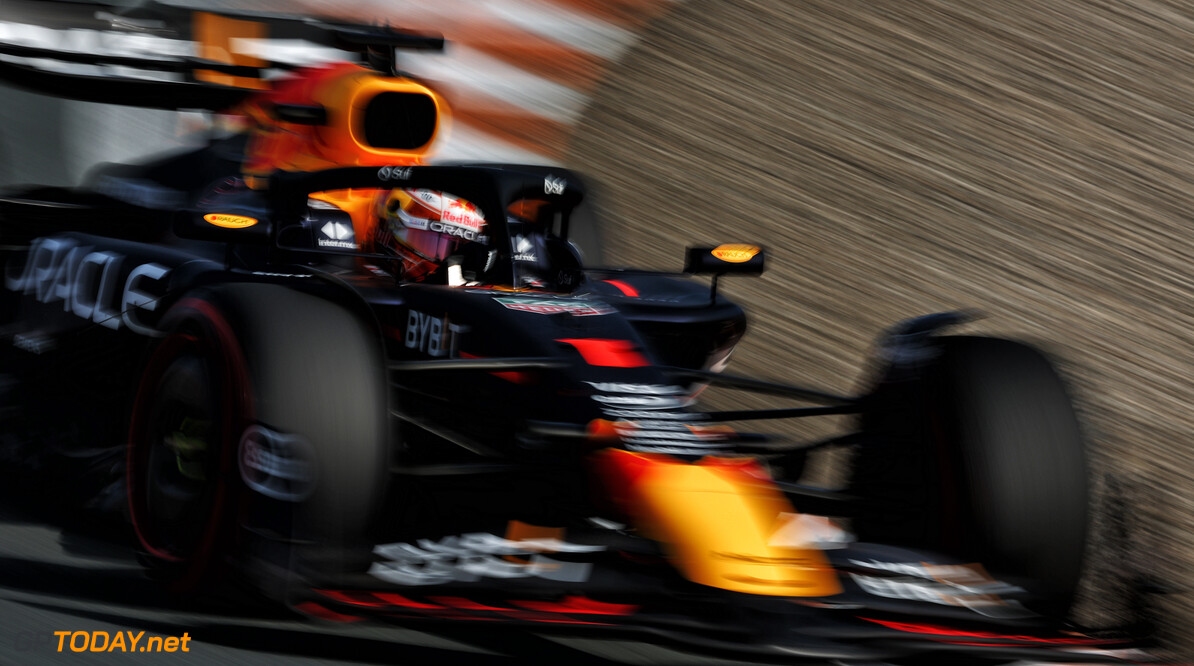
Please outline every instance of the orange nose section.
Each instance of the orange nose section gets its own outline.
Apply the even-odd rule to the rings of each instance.
[[[816,548],[788,546],[774,537],[796,511],[776,487],[765,470],[752,460],[708,457],[692,464],[668,456],[609,449],[598,452],[597,466],[613,499],[621,506],[647,536],[664,544],[676,568],[691,581],[717,588],[760,595],[810,597],[834,595],[843,590],[824,554]]]

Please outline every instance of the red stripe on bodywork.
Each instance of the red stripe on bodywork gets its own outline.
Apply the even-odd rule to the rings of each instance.
[[[627,616],[637,611],[639,606],[602,602],[579,596],[566,597],[560,602],[521,600],[507,601],[516,608],[493,606],[462,597],[432,597],[428,600],[439,603],[425,603],[412,600],[397,594],[385,592],[347,591],[318,589],[314,591],[335,602],[370,608],[404,608],[429,612],[432,616],[444,619],[487,621],[511,620],[546,623],[608,626],[608,623],[589,621],[567,617],[573,615]],[[299,610],[314,617],[337,622],[354,622],[364,618],[339,613],[316,602],[309,601],[295,607]],[[495,613],[498,617],[471,614],[478,613]]]
[[[529,383],[531,379],[530,374],[520,371],[504,371],[500,372],[489,372],[490,375],[503,379],[512,383],[519,384]],[[484,357],[464,352],[459,352],[459,358],[479,359]]]
[[[338,613],[315,602],[309,602],[298,604],[295,608],[299,611],[311,616],[324,620],[344,623],[348,623],[361,621],[365,618]]]
[[[314,590],[318,593],[337,602],[368,607],[401,607],[422,610],[446,610],[444,606],[414,601],[398,594],[383,592],[352,592],[332,590]]]
[[[583,625],[596,626],[611,626],[607,623],[593,622],[565,618],[547,617],[543,617],[537,618],[535,617],[521,616],[514,616],[514,619],[555,624]]]
[[[583,597],[571,596],[560,602],[526,601],[514,601],[513,604],[526,609],[545,612],[604,615],[628,615],[633,614],[639,606],[601,602]]]
[[[639,292],[634,287],[620,280],[604,280],[604,282],[612,285],[621,291],[625,295],[631,297],[639,297]]]
[[[456,609],[462,610],[485,611],[504,612],[512,610],[508,608],[495,607],[482,604],[469,599],[457,597],[430,597],[431,600]]]
[[[398,594],[377,592],[373,595],[390,605],[416,609],[432,610],[435,609],[443,609],[443,607],[433,604],[422,603],[408,599]]]
[[[983,631],[971,631],[955,629],[947,627],[923,624],[894,622],[870,618],[859,618],[893,629],[909,633],[928,635],[945,639],[962,638],[1012,641],[1024,643],[1074,645],[1100,645],[1113,644],[1117,642],[1098,639],[1081,637],[1040,637],[1024,635],[1009,635]]]
[[[638,352],[635,345],[629,341],[623,340],[599,339],[559,339],[556,341],[568,344],[576,348],[587,363],[594,366],[627,368],[634,367],[642,367],[650,364],[646,358]]]
[[[326,590],[317,590],[315,591],[335,601],[348,604],[370,607],[381,607],[395,605],[379,599],[378,595],[369,593],[352,593],[340,591]]]

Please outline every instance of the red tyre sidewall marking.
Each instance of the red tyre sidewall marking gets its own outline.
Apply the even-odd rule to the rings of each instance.
[[[182,333],[172,333],[156,349],[148,362],[135,399],[127,449],[126,482],[132,526],[142,547],[152,556],[163,561],[183,564],[189,562],[185,574],[171,585],[176,588],[185,589],[199,582],[210,563],[220,531],[226,528],[225,506],[235,497],[235,484],[230,482],[238,472],[236,462],[239,451],[239,438],[252,419],[252,403],[247,368],[242,351],[231,326],[215,306],[199,298],[190,297],[181,300],[162,321],[196,321],[204,333],[204,338]],[[223,420],[219,476],[211,513],[196,552],[186,559],[170,553],[150,542],[144,525],[145,507],[139,476],[148,458],[148,448],[144,440],[149,416],[146,412],[152,402],[157,385],[169,364],[183,351],[189,349],[194,351],[217,367]]]

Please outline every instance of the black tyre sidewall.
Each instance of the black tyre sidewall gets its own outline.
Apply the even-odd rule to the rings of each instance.
[[[1089,495],[1088,472],[1081,428],[1067,388],[1051,362],[1043,354],[1027,346],[1006,340],[972,337],[946,337],[944,377],[948,410],[941,418],[956,438],[956,447],[944,461],[957,480],[950,493],[961,506],[960,517],[966,522],[954,528],[965,535],[966,555],[984,558],[994,569],[1027,576],[1043,595],[1055,599],[1052,610],[1071,604],[1081,574],[1087,536]]]
[[[147,397],[179,349],[198,350],[218,368],[226,427],[223,431],[227,487],[203,550],[191,563],[171,562],[142,535],[142,546],[179,591],[195,590],[205,582],[214,562],[236,557],[266,594],[290,603],[298,601],[306,589],[348,573],[363,571],[372,559],[370,534],[387,489],[389,432],[384,357],[378,335],[364,317],[326,297],[272,284],[238,284],[206,288],[184,299],[162,320],[172,333],[148,362],[138,400],[129,450],[130,505],[137,525],[138,456],[143,456],[136,434],[145,430],[140,415],[152,401]],[[307,441],[314,458],[315,486],[311,495],[293,501],[267,497],[247,486],[238,466],[243,436],[251,426]]]
[[[344,292],[310,293],[274,284],[237,284],[210,290],[210,297],[229,317],[244,355],[252,425],[304,441],[313,457],[314,490],[301,500],[282,501],[248,488],[241,518],[248,534],[265,535],[248,544],[253,560],[268,565],[253,572],[266,594],[294,604],[308,587],[334,583],[341,575],[361,572],[372,562],[370,533],[386,495],[389,457],[389,425],[385,359],[376,325],[342,303],[330,300]],[[262,572],[280,570],[284,580],[266,581]]]
[[[904,375],[897,381],[881,380],[872,394],[860,425],[874,442],[857,453],[850,490],[861,497],[856,529],[863,540],[929,550],[986,564],[993,572],[1028,586],[1041,600],[1038,610],[1050,616],[1064,616],[1076,591],[1084,557],[1088,516],[1088,477],[1083,438],[1068,390],[1051,361],[1038,350],[1018,342],[985,337],[945,336],[938,339],[940,354],[911,379]]]

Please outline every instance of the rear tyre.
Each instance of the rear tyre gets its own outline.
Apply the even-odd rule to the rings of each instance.
[[[193,589],[222,562],[235,561],[247,568],[268,595],[287,601],[297,591],[365,568],[370,558],[369,531],[384,497],[387,475],[388,418],[384,360],[377,335],[368,324],[344,307],[317,296],[274,285],[254,284],[215,288],[181,301],[165,320],[175,332],[158,351],[169,362],[151,362],[143,386],[186,389],[189,408],[181,411],[221,425],[203,430],[170,410],[169,393],[160,389],[138,406],[130,448],[129,485],[133,518],[144,550],[156,570],[170,572],[172,585]],[[203,530],[179,528],[159,497],[188,484],[180,481],[190,461],[180,458],[179,438],[168,433],[200,437],[206,466],[220,471],[204,499],[196,500],[195,513],[213,526]],[[206,378],[206,392],[171,378],[188,374]],[[194,541],[195,548],[174,547],[175,536]],[[182,556],[184,572],[173,557]],[[159,462],[170,457],[175,467]]]
[[[932,549],[985,564],[997,575],[1023,583],[1044,599],[1037,610],[1051,616],[1063,616],[1074,598],[1081,571],[1087,533],[1088,477],[1082,433],[1069,394],[1053,364],[1037,350],[1022,344],[1000,339],[960,336],[939,338],[940,354],[918,379],[881,382],[872,396],[862,424],[875,443],[862,448],[856,457],[852,491],[864,499],[855,528],[863,540]]]

